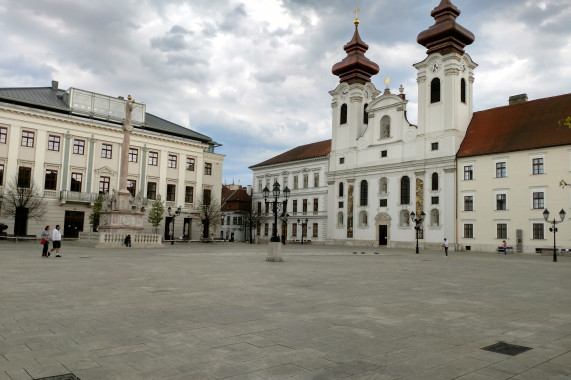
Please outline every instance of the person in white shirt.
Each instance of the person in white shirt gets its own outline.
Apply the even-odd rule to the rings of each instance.
[[[59,253],[60,252],[62,235],[61,234],[60,229],[60,225],[56,225],[55,229],[53,230],[52,231],[52,236],[53,248],[49,251],[51,252],[56,251],[56,256],[54,257],[61,257]]]
[[[447,239],[445,238],[444,237],[444,242],[443,246],[445,251],[445,255],[448,256],[448,251],[449,243]]]

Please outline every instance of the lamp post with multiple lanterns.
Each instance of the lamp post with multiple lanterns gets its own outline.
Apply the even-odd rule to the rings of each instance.
[[[416,238],[416,254],[419,254],[419,242],[418,244],[419,236],[419,232],[421,229],[421,225],[423,222],[426,214],[422,211],[419,217],[420,218],[415,218],[416,215],[413,211],[410,215],[411,219],[415,224]]]
[[[551,226],[549,230],[553,232],[554,237],[553,258],[553,262],[557,262],[557,258],[556,237],[556,233],[558,230],[555,226],[560,223],[564,220],[566,214],[564,210],[562,208],[559,213],[560,219],[562,220],[558,221],[554,217],[552,221],[549,220],[549,217],[550,213],[549,212],[546,208],[543,213],[544,218],[546,222],[547,222],[553,225]]]
[[[268,197],[270,196],[270,191],[267,186],[262,190],[264,198],[265,203],[270,205],[270,209],[273,211],[274,217],[274,225],[273,223],[271,242],[280,242],[280,238],[277,233],[277,219],[279,210],[283,208],[285,210],[290,193],[289,187],[288,189],[287,185],[283,191],[283,202],[278,202],[281,193],[280,190],[280,185],[276,180],[273,185],[272,196],[273,196],[273,200],[268,201]]]
[[[172,226],[171,227],[171,245],[174,245],[174,235],[175,219],[181,212],[181,206],[179,206],[172,214],[172,208],[169,206],[167,210],[170,217],[172,217],[171,222]]]
[[[297,222],[299,224],[301,224],[301,245],[303,245],[304,229],[304,225],[305,227],[305,231],[307,231],[307,229],[308,219],[306,218],[307,219],[303,220],[298,219]]]

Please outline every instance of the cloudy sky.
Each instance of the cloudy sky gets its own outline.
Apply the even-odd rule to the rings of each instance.
[[[380,66],[380,73],[372,79],[377,89],[383,89],[385,77],[390,77],[394,93],[402,83],[407,94],[409,119],[414,123],[417,118],[417,97],[416,74],[412,64],[425,59],[425,49],[416,43],[417,34],[435,23],[429,14],[439,0],[107,0],[0,0],[0,87],[45,87],[58,80],[62,89],[73,87],[114,96],[132,94],[136,100],[147,104],[147,111],[207,135],[224,145],[216,150],[225,155],[223,182],[250,185],[253,177],[248,167],[299,145],[327,139],[331,136],[331,112],[329,91],[336,87],[339,79],[331,74],[331,66],[346,56],[342,48],[352,37],[354,8],[359,6],[360,36],[370,46],[366,56]],[[567,0],[452,0],[462,12],[457,21],[476,35],[476,41],[465,49],[479,65],[475,72],[475,111],[505,105],[510,95],[526,92],[531,100],[571,92],[571,2]]]

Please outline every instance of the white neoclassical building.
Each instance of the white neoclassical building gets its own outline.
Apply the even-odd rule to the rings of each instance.
[[[61,224],[64,237],[77,237],[80,231],[90,231],[89,214],[98,194],[118,189],[123,136],[121,125],[124,119],[125,100],[75,88],[62,91],[54,80],[51,87],[31,88],[0,88],[0,188],[6,203],[6,193],[10,183],[15,181],[24,186],[34,183],[47,202],[47,211],[41,220],[28,219],[25,210],[15,217],[3,216],[0,221],[10,226],[7,233],[39,235],[45,225]],[[193,208],[198,197],[215,199],[220,202],[222,170],[224,156],[213,152],[218,144],[209,137],[146,112],[146,104],[136,103],[132,118],[134,129],[131,136],[128,171],[128,187],[133,196],[140,193],[147,211],[159,193],[165,202],[165,208],[171,207],[173,211],[180,207],[182,212],[174,221],[174,236],[197,239],[202,231],[201,222]],[[166,212],[159,231],[169,236],[173,219]],[[152,226],[145,219],[145,232],[152,232]]]

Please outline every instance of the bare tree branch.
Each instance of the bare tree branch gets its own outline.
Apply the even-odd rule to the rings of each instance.
[[[220,203],[213,199],[208,204],[204,202],[203,197],[197,197],[194,208],[196,212],[200,218],[204,227],[203,232],[203,238],[209,238],[210,231],[220,225],[222,216]]]
[[[16,217],[18,207],[28,209],[28,218],[38,220],[42,220],[47,210],[47,204],[40,189],[31,178],[29,187],[22,187],[18,186],[18,176],[16,173],[7,186],[1,211],[3,216],[12,217]]]

